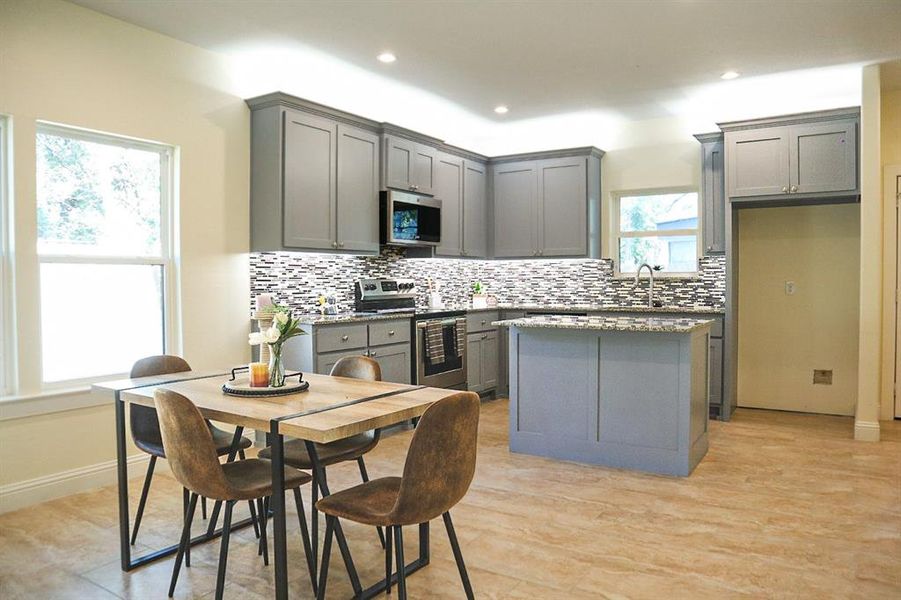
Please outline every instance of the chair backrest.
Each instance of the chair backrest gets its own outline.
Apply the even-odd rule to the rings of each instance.
[[[338,360],[330,371],[330,376],[345,377],[373,381],[381,381],[381,371],[379,363],[371,358],[362,355],[344,357]]]
[[[197,408],[188,398],[171,390],[159,389],[154,392],[154,399],[167,460],[176,479],[186,488],[204,497],[219,500],[228,500],[230,488],[217,455],[210,431],[205,420]]]
[[[131,435],[136,442],[143,442],[151,444],[159,444],[161,440],[158,420],[155,409],[135,404],[131,404],[129,412]],[[140,359],[133,366],[130,373],[130,378],[136,378],[190,371],[191,367],[183,358],[171,355],[159,355]]]
[[[475,471],[480,403],[479,396],[472,392],[459,392],[439,400],[425,411],[416,429],[407,454],[399,495],[392,511],[392,521],[402,525],[422,523],[441,515],[457,503],[467,492]]]

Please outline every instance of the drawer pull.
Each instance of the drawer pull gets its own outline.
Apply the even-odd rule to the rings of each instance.
[[[341,341],[348,341],[349,337],[348,335],[343,335],[341,339],[343,340]]]
[[[485,320],[481,320],[481,324],[484,325],[488,322]]]
[[[376,356],[377,353],[374,351],[370,351],[369,354],[370,357],[372,357]]]
[[[389,330],[388,333],[389,336],[393,336],[395,335],[395,331],[393,330]]]

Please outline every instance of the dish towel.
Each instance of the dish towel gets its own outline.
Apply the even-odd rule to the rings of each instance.
[[[443,330],[443,324],[439,321],[426,323],[425,340],[425,347],[426,353],[431,364],[442,364],[445,360]]]
[[[454,331],[453,349],[456,357],[462,356],[463,352],[463,346],[466,342],[466,321],[462,319],[456,321],[456,325]]]

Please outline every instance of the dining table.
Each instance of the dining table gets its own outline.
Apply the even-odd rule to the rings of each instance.
[[[448,390],[423,386],[337,377],[315,374],[289,374],[288,379],[296,378],[310,383],[307,390],[279,396],[249,397],[226,395],[222,386],[236,376],[234,372],[210,371],[186,371],[172,374],[109,381],[92,385],[93,393],[107,396],[115,405],[120,546],[121,569],[126,572],[173,554],[178,550],[178,543],[137,557],[132,556],[129,535],[128,456],[126,412],[129,403],[153,407],[155,390],[164,388],[181,394],[193,402],[205,418],[236,426],[233,444],[227,460],[233,460],[245,428],[266,432],[271,449],[273,490],[284,489],[284,443],[286,437],[304,440],[310,456],[321,497],[329,496],[329,489],[317,451],[317,444],[325,444],[372,430],[417,420],[429,406],[449,394]],[[282,494],[273,494],[270,504],[273,526],[275,597],[280,600],[288,597],[288,577],[285,498]],[[335,536],[356,598],[370,598],[384,591],[388,582],[386,578],[363,589],[346,539],[339,522],[335,529]],[[429,522],[419,524],[419,556],[405,567],[408,575],[429,564]],[[190,546],[208,542],[220,536],[223,531],[215,529],[217,509],[213,510],[207,531],[191,539]],[[252,517],[231,525],[233,530],[253,525]],[[315,574],[318,565],[312,564],[310,568]]]

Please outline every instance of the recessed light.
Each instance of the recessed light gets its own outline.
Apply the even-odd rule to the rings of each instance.
[[[509,110],[507,106],[503,105],[500,105],[494,108],[494,112],[498,114],[504,114],[508,113]]]
[[[392,53],[387,51],[378,55],[377,58],[380,61],[384,63],[392,63],[396,61],[396,56]]]
[[[721,79],[726,80],[731,80],[739,77],[740,75],[738,72],[730,70],[725,72],[721,75]]]

